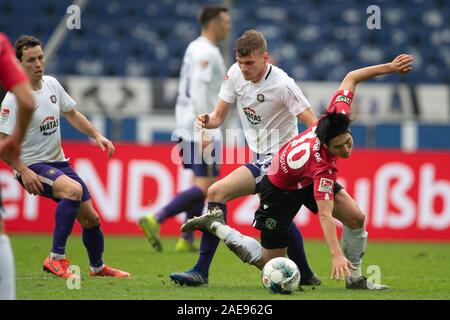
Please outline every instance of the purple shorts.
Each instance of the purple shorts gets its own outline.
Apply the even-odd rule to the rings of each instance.
[[[53,183],[56,179],[62,175],[65,175],[74,180],[78,182],[81,186],[83,191],[81,201],[82,202],[89,200],[91,198],[87,187],[82,179],[77,175],[68,162],[64,161],[58,162],[45,162],[33,164],[27,167],[38,175],[44,178],[47,181],[42,182],[44,189],[44,191],[41,195],[45,197],[50,198],[58,202],[60,199],[55,198],[53,195],[53,191],[52,187]],[[18,180],[23,186],[22,180],[20,175],[16,175]]]

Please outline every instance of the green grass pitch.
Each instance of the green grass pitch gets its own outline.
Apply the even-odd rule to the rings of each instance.
[[[311,266],[323,281],[322,285],[315,288],[306,287],[301,291],[288,295],[270,294],[263,289],[259,270],[242,262],[221,243],[211,268],[208,286],[194,287],[179,286],[170,281],[169,274],[175,271],[185,271],[193,265],[197,258],[197,254],[189,253],[175,253],[173,249],[176,238],[163,238],[163,252],[159,253],[152,250],[143,237],[106,237],[104,261],[112,266],[123,269],[131,273],[132,277],[127,279],[93,278],[88,277],[88,259],[80,236],[71,236],[67,246],[67,255],[73,265],[78,265],[82,273],[81,289],[68,289],[66,281],[55,277],[42,271],[42,262],[48,253],[51,243],[51,237],[47,235],[10,235],[16,261],[17,291],[17,299],[115,299],[188,300],[259,300],[284,299],[288,300],[329,299],[339,300],[358,299],[450,299],[450,244],[440,243],[431,243],[369,242],[363,263],[363,273],[371,265],[378,265],[381,271],[381,282],[392,287],[389,291],[378,292],[356,291],[345,290],[343,282],[329,280],[331,264],[325,242],[321,240],[307,240],[305,244]]]

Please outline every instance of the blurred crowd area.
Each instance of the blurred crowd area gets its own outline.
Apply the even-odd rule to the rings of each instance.
[[[57,75],[85,113],[98,119],[98,123],[122,140],[149,142],[167,139],[168,135],[163,129],[174,125],[169,118],[173,112],[177,87],[177,80],[186,46],[200,34],[196,16],[200,7],[207,3],[223,4],[229,6],[232,19],[232,33],[222,48],[228,67],[234,62],[233,41],[247,29],[254,28],[264,33],[268,41],[272,62],[287,71],[299,84],[318,112],[324,109],[336,85],[350,69],[386,62],[403,52],[415,55],[414,72],[404,76],[386,76],[377,78],[362,88],[361,100],[355,106],[362,129],[363,146],[378,146],[376,128],[380,125],[397,126],[380,145],[390,147],[389,135],[396,133],[403,135],[393,147],[409,145],[413,148],[427,146],[434,139],[450,135],[450,22],[450,3],[445,0],[257,0],[250,1],[236,0],[215,1],[189,0],[88,0],[81,12],[81,28],[66,31],[53,55],[47,61],[47,73]],[[0,28],[13,40],[22,34],[32,34],[47,43],[67,16],[67,9],[73,2],[65,0],[0,0]],[[380,29],[371,29],[366,26],[371,13],[366,11],[371,4],[380,8]],[[450,142],[443,140],[430,148],[450,148]],[[432,134],[422,142],[419,137],[429,131],[430,125]],[[144,118],[153,115],[161,116],[155,120]]]

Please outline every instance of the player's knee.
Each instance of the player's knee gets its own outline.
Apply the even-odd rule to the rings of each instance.
[[[349,226],[347,226],[351,229],[359,229],[363,227],[365,223],[365,215],[359,207],[358,208],[355,212],[351,217],[349,222]]]
[[[85,228],[91,228],[96,226],[100,224],[100,220],[99,216],[93,208],[89,208],[91,209],[86,212],[86,210],[80,212],[77,217],[80,224]]]
[[[3,234],[4,234],[4,224],[2,219],[0,217],[0,235]]]
[[[209,187],[207,194],[208,201],[217,202],[226,202],[227,198],[227,193],[224,188],[221,187],[219,182]]]
[[[62,198],[79,201],[82,197],[83,190],[81,186],[78,182],[74,182],[64,190]]]

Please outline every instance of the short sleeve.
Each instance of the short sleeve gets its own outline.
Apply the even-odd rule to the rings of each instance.
[[[237,64],[234,64],[228,71],[224,78],[218,97],[228,103],[234,103],[236,99],[235,85],[236,79],[237,81],[236,72]],[[237,71],[240,72],[240,70]]]
[[[324,168],[324,169],[317,171],[314,176],[314,196],[315,200],[334,200],[334,185],[336,182],[336,172],[330,168]]]
[[[76,104],[75,100],[70,97],[70,96],[56,79],[54,79],[59,98],[60,104],[60,110],[63,112],[67,112],[74,108]]]
[[[327,112],[335,112],[350,115],[351,105],[353,98],[353,93],[349,90],[338,90],[332,98],[329,105]]]
[[[11,135],[14,130],[16,124],[16,120],[17,104],[16,99],[13,94],[9,92],[5,97],[1,104],[0,113],[0,132],[9,135]]]
[[[283,93],[282,100],[283,104],[287,107],[290,112],[296,116],[312,106],[311,105],[305,96],[300,88],[298,87],[293,79],[289,79],[286,83],[283,89]]]

